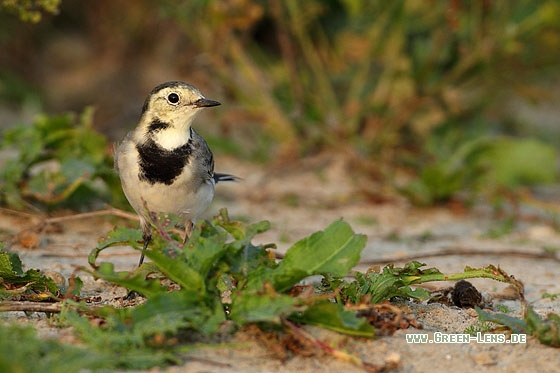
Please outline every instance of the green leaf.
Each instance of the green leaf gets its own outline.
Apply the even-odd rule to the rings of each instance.
[[[330,273],[336,276],[345,276],[359,261],[361,252],[365,246],[366,236],[353,233],[348,223],[338,220],[329,225],[324,231],[317,232],[295,243],[287,252],[282,262],[274,269],[262,268],[249,276],[248,288],[255,289],[261,288],[265,279],[269,281],[277,291],[282,292],[287,290],[306,277],[313,275]]]
[[[119,330],[127,330],[135,334],[140,338],[144,339],[148,336],[161,333],[176,333],[179,329],[190,328],[210,332],[215,331],[215,320],[212,328],[205,328],[204,326],[216,310],[209,307],[202,301],[198,292],[187,289],[183,289],[179,291],[168,293],[161,293],[151,298],[143,304],[133,309],[125,320],[119,320],[118,325],[112,327]],[[221,312],[221,320],[225,320],[225,316],[223,310]]]
[[[206,290],[204,278],[201,274],[194,269],[181,257],[176,258],[172,258],[160,251],[154,250],[146,250],[145,255],[152,260],[159,270],[163,273],[170,279],[180,285],[184,288],[193,290],[197,292],[202,296]]]
[[[202,222],[194,231],[187,246],[184,250],[186,259],[191,267],[200,274],[201,278],[206,278],[210,270],[227,251],[226,241],[228,237],[226,232],[217,229],[207,222]]]
[[[435,203],[448,201],[453,195],[462,190],[483,190],[487,192],[495,192],[504,187],[513,188],[523,185],[530,185],[553,182],[556,178],[555,171],[556,167],[557,151],[551,146],[543,142],[532,139],[519,139],[508,137],[496,137],[482,136],[474,139],[460,142],[451,146],[440,141],[434,141],[434,150],[432,155],[435,159],[428,164],[423,164],[418,177],[401,190],[414,202],[420,205],[430,205]],[[449,149],[446,153],[440,149]]]
[[[494,314],[484,311],[477,306],[476,305],[475,309],[478,315],[480,322],[492,322],[508,327],[513,333],[520,334],[526,334],[530,335],[531,331],[527,324],[524,320],[507,315],[498,313]]]
[[[345,309],[340,303],[322,302],[310,306],[300,315],[293,318],[300,322],[316,325],[342,333],[359,337],[373,337],[375,333],[375,328],[367,322],[365,318],[357,317],[355,313]]]
[[[89,273],[95,277],[127,288],[128,289],[133,290],[145,295],[147,298],[153,297],[162,292],[168,291],[161,284],[159,280],[153,279],[146,279],[146,273],[140,267],[137,271],[130,273],[132,272],[125,271],[115,272],[113,263],[108,263],[104,262],[94,271],[83,267],[82,270]]]
[[[253,291],[246,291],[237,293],[232,296],[232,310],[230,315],[231,319],[239,325],[243,325],[254,322],[265,322],[280,323],[281,319],[291,314],[297,310],[303,310],[302,301],[288,295],[278,294],[269,286],[265,286],[264,291],[255,292]]]
[[[240,248],[235,249],[233,243],[227,246],[232,249],[230,251],[229,249],[223,261],[229,265],[228,273],[236,279],[238,288],[245,288],[248,278],[254,274],[254,272],[267,268],[273,268],[277,267],[276,261],[263,246],[256,246],[249,242]]]
[[[529,306],[525,318],[528,327],[532,332],[531,334],[537,337],[541,343],[554,347],[560,347],[560,316],[556,314],[551,313],[547,315],[546,319],[541,319],[531,306]]]
[[[82,289],[84,284],[81,278],[77,276],[72,275],[69,279],[69,286],[66,291],[72,290],[71,291],[71,295],[78,297],[81,293],[81,289]]]
[[[221,227],[234,237],[236,241],[243,245],[252,240],[254,236],[270,229],[270,223],[267,221],[262,221],[252,224],[247,224],[240,221],[231,221],[228,215],[227,209],[222,208],[217,216],[213,220],[213,225]]]
[[[326,290],[331,292],[340,286],[340,297],[342,301],[356,303],[362,301],[365,295],[370,295],[370,303],[378,303],[396,296],[407,297],[418,299],[425,299],[429,297],[429,292],[420,288],[412,289],[409,285],[419,284],[434,281],[455,281],[472,278],[490,278],[494,280],[509,283],[520,291],[523,287],[521,283],[501,269],[492,265],[482,268],[471,268],[467,266],[462,273],[445,274],[434,268],[421,269],[425,264],[413,260],[402,268],[395,267],[391,264],[384,267],[381,273],[370,271],[366,274],[356,273],[356,281],[349,283],[337,284],[337,280],[326,276],[324,283],[332,283]]]
[[[560,347],[560,316],[555,314],[549,314],[546,319],[541,319],[531,306],[528,305],[524,319],[520,319],[503,314],[492,314],[484,311],[477,307],[475,308],[480,320],[493,322],[508,327],[514,333],[532,335],[538,338],[540,342],[546,345],[554,347]]]
[[[17,254],[3,251],[0,251],[0,275],[9,276],[13,275],[20,276],[24,276],[23,267],[21,260]]]
[[[391,298],[400,296],[401,297],[417,299],[425,299],[429,298],[429,292],[420,288],[412,289],[409,285],[423,278],[416,273],[417,268],[412,269],[410,266],[403,268],[395,268],[391,265],[384,267],[382,272],[378,273],[371,271],[366,274],[355,272],[356,280],[341,288],[340,296],[344,302],[360,303],[367,294],[370,303],[380,303]]]
[[[27,291],[38,291],[40,292],[47,291],[54,296],[56,296],[60,289],[52,279],[41,274],[39,270],[34,269],[30,269],[25,272],[22,269],[22,263],[17,254],[0,251],[0,282],[22,286],[29,285]]]
[[[96,261],[100,252],[110,247],[120,245],[129,245],[138,250],[141,250],[137,243],[142,240],[142,234],[140,230],[121,227],[117,227],[100,239],[96,247],[90,253],[88,257],[88,262],[93,268],[97,268]]]
[[[142,235],[141,230],[122,227],[117,227],[110,232],[104,237],[100,238],[97,247],[99,249],[104,249],[111,246],[126,244],[135,244],[140,241],[142,241]],[[136,244],[135,247],[139,248]]]
[[[111,307],[105,307],[96,311],[107,313],[107,324],[104,328],[92,326],[88,318],[82,316],[76,311],[63,308],[60,317],[61,322],[65,325],[71,325],[76,334],[87,346],[88,355],[94,356],[96,360],[100,360],[104,362],[101,367],[140,369],[146,369],[157,365],[161,365],[178,360],[169,349],[157,349],[146,346],[152,334],[146,333],[137,326],[131,314],[132,309],[115,309]],[[148,324],[153,320],[143,319],[142,324]]]

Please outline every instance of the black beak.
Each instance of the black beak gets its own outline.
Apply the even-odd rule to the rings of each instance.
[[[211,107],[221,105],[221,103],[220,102],[204,98],[201,98],[193,103],[195,107]]]

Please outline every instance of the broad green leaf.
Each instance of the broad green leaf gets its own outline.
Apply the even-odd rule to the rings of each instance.
[[[244,288],[248,278],[256,271],[267,269],[275,268],[277,265],[275,260],[263,246],[256,246],[249,242],[238,250],[233,249],[228,251],[224,260],[229,266],[229,272],[238,282],[238,288]],[[228,247],[234,246],[230,244]]]
[[[317,232],[295,243],[286,253],[285,257],[276,269],[263,268],[255,272],[249,277],[248,288],[255,289],[261,288],[265,279],[269,281],[277,291],[282,292],[287,290],[306,277],[313,275],[329,273],[335,276],[345,276],[359,261],[361,252],[365,246],[366,236],[353,233],[348,223],[338,220],[329,225],[324,231]]]
[[[224,261],[229,267],[229,273],[236,279],[239,288],[243,288],[250,273],[261,268],[275,267],[276,263],[270,256],[266,249],[276,247],[272,244],[255,246],[251,241],[255,235],[264,232],[270,228],[270,224],[267,220],[252,224],[246,224],[242,222],[230,220],[226,209],[221,209],[220,214],[213,219],[213,223],[216,227],[220,227],[233,236],[234,240],[227,243],[225,254]]]
[[[206,289],[204,279],[201,274],[192,268],[182,257],[172,258],[160,251],[152,250],[147,250],[145,253],[146,257],[152,260],[159,270],[167,276],[168,278],[182,286],[183,288],[192,290],[197,292],[201,295],[203,295]]]
[[[215,310],[207,306],[202,300],[198,292],[187,289],[173,292],[161,293],[149,299],[143,304],[133,309],[126,320],[119,321],[122,327],[129,329],[131,333],[137,334],[143,338],[160,333],[176,333],[179,329],[190,328],[203,331],[203,327],[212,316]],[[222,309],[221,315],[221,319],[224,320],[225,316]]]
[[[296,320],[304,323],[316,325],[342,333],[360,337],[373,337],[375,333],[375,328],[367,322],[365,318],[357,317],[355,313],[345,309],[340,303],[326,302],[324,301],[310,306],[300,315],[295,317]]]
[[[280,323],[282,317],[286,317],[296,311],[303,310],[305,306],[302,305],[302,301],[288,295],[279,294],[269,287],[264,287],[266,288],[263,292],[246,291],[237,293],[232,296],[232,311],[229,317],[239,325],[243,325],[254,322],[265,322]]]
[[[191,267],[200,274],[201,278],[206,278],[210,270],[227,251],[226,241],[228,237],[226,232],[217,229],[210,224],[204,222],[194,231],[187,246],[184,250],[186,259]]]

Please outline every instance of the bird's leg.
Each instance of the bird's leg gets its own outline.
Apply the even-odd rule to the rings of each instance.
[[[142,251],[138,266],[139,267],[143,264],[144,256],[145,251],[146,251],[148,246],[152,239],[151,230],[147,230],[143,229],[143,238],[144,242]],[[134,290],[130,290],[124,298],[125,300],[129,300],[130,301],[135,299],[141,296],[142,295],[138,292]]]
[[[184,238],[183,243],[186,244],[191,236],[194,229],[194,221],[190,220],[186,223],[185,227]]]
[[[142,251],[138,266],[139,267],[143,264],[144,256],[146,250],[148,246],[151,241],[152,235],[151,237],[151,233],[143,233],[143,238],[144,242]]]

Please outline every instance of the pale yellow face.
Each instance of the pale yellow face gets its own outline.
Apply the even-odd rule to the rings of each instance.
[[[214,106],[221,105],[216,101],[206,99],[199,90],[195,87],[186,83],[178,82],[168,82],[154,88],[148,97],[144,105],[142,118],[134,136],[136,142],[141,142],[145,141],[149,138],[153,139],[159,145],[167,149],[173,149],[184,144],[190,137],[190,126],[195,116],[204,108]]]
[[[195,87],[183,83],[183,84],[164,88],[154,93],[149,97],[147,111],[147,117],[151,120],[155,117],[163,121],[172,125],[183,123],[190,123],[194,117],[203,107],[196,105],[200,100],[204,100],[202,93]]]

